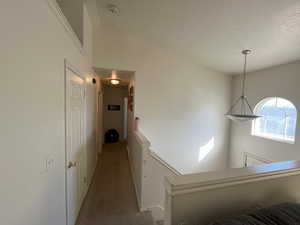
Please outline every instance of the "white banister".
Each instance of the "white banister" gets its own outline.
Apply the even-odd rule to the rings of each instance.
[[[176,225],[182,223],[187,224],[208,224],[213,220],[233,214],[243,210],[247,210],[256,205],[271,205],[277,203],[291,201],[300,202],[300,194],[299,190],[300,184],[300,161],[287,161],[268,164],[264,164],[245,168],[230,169],[222,171],[201,173],[188,175],[167,177],[165,180],[166,200],[165,205],[165,225]]]
[[[151,150],[151,144],[149,140],[140,132],[136,131],[137,132],[132,133],[129,141],[128,148],[129,159],[131,167],[133,179],[134,179],[135,187],[140,210],[151,210],[153,216],[155,220],[160,220],[164,218],[164,201],[165,197],[164,182],[165,177],[170,176],[176,176],[182,174],[160,157],[158,154]]]
[[[184,174],[180,172],[169,164],[164,160],[156,153],[150,149],[149,148],[149,152],[150,156],[164,167],[169,170],[173,172],[173,174],[179,176],[179,175],[183,175]]]
[[[141,133],[138,131],[136,131],[133,133],[136,138],[140,144],[144,147],[150,147],[151,145],[150,141]]]
[[[137,138],[141,145],[145,147],[144,149],[147,154],[158,162],[167,169],[173,172],[175,176],[176,175],[184,175],[176,169],[167,162],[162,158],[155,152],[150,148],[151,146],[151,144],[149,140],[141,133],[137,131],[136,130],[135,134]]]

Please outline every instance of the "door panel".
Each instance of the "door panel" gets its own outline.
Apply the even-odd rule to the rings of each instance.
[[[84,111],[85,107],[84,100],[84,80],[71,70],[67,68],[66,71],[66,141],[66,164],[67,170],[66,174],[67,178],[67,209],[68,225],[74,225],[76,221],[83,198],[85,187],[84,177],[85,177],[85,166],[84,162],[85,158],[84,125]]]

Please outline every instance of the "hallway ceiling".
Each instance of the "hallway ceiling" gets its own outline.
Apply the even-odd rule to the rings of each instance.
[[[117,79],[120,79],[121,83],[118,85],[122,86],[126,86],[129,85],[130,82],[134,75],[134,72],[132,71],[118,70],[114,70],[116,71]],[[110,79],[112,79],[112,73],[113,69],[99,68],[94,68],[96,73],[102,78],[102,82],[107,85],[110,85]]]
[[[253,53],[249,58],[249,70],[253,71],[298,60],[300,59],[300,0],[253,0],[249,1],[243,0],[150,0],[98,0],[102,24],[108,22],[115,27],[131,35],[135,35],[146,40],[154,41],[160,45],[173,49],[188,57],[193,61],[210,68],[228,74],[236,74],[242,72],[243,58],[240,53],[242,49],[252,49]],[[116,16],[107,10],[107,4],[116,4],[120,11]]]

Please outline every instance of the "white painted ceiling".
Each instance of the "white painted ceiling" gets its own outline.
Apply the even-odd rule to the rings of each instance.
[[[132,71],[118,70],[114,70],[116,71],[116,79],[120,79],[121,83],[118,85],[123,86],[128,86],[130,82],[132,78],[133,80],[134,72]],[[99,68],[94,68],[96,73],[100,76],[103,84],[110,85],[110,79],[112,79],[112,73],[113,69]]]
[[[206,66],[215,70],[230,74],[240,73],[242,69],[242,56],[240,53],[242,49],[253,49],[253,54],[249,56],[249,71],[257,70],[298,60],[300,59],[300,0],[179,0],[98,0],[100,11],[100,15],[105,20],[109,19],[113,21],[114,25],[135,35],[157,42],[161,45],[175,49],[202,65]],[[114,15],[107,11],[106,5],[110,3],[116,4],[121,12],[117,15]]]

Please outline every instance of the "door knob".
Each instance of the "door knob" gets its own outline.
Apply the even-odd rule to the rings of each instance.
[[[68,164],[68,168],[70,169],[70,168],[78,166],[77,165],[77,163],[75,162],[71,162],[71,160]]]

